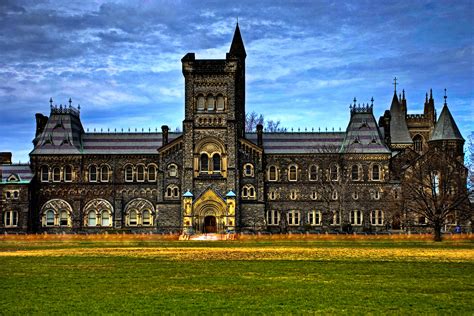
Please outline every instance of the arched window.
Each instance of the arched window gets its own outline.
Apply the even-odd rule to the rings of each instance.
[[[292,200],[296,200],[298,195],[298,192],[295,190],[291,190],[290,193],[290,199]]]
[[[144,182],[145,180],[145,166],[141,165],[138,165],[137,168],[137,181],[140,182]]]
[[[358,165],[353,165],[351,169],[351,177],[352,181],[358,181],[360,180],[359,167]]]
[[[384,212],[381,210],[373,210],[370,215],[371,219],[371,224],[375,226],[379,226],[383,225],[384,217]]]
[[[203,173],[207,173],[209,170],[209,158],[207,154],[206,153],[202,153],[200,157],[200,172]]]
[[[89,211],[88,216],[88,226],[93,227],[95,227],[97,225],[96,216],[96,212],[94,211]]]
[[[288,225],[292,226],[296,226],[300,225],[300,212],[295,210],[292,210],[287,213],[287,219]]]
[[[109,182],[109,167],[106,165],[105,165],[101,167],[101,181],[104,182]]]
[[[417,134],[413,139],[414,146],[414,150],[417,152],[422,152],[423,148],[423,139],[421,135]]]
[[[338,166],[336,165],[332,165],[330,168],[330,180],[333,181],[338,181],[339,176],[338,171]]]
[[[210,94],[207,98],[207,103],[206,101],[207,109],[208,111],[212,111],[215,110],[215,100],[213,96],[211,95]]]
[[[179,197],[179,192],[178,187],[174,187],[173,190],[173,196],[175,197]]]
[[[217,110],[220,110],[221,111],[225,109],[225,100],[223,96],[222,95],[218,95],[217,98]]]
[[[93,165],[89,167],[89,182],[97,182],[98,177],[97,176],[97,167]]]
[[[16,211],[6,211],[4,214],[4,223],[5,227],[16,227],[18,224],[18,212]]]
[[[156,180],[156,166],[153,165],[149,165],[148,168],[148,181],[151,182],[155,182]]]
[[[322,221],[322,215],[321,211],[309,211],[308,214],[308,222],[309,224],[314,226],[315,225],[321,225]]]
[[[280,221],[280,212],[276,210],[269,210],[271,211],[267,211],[267,225],[272,226],[274,226],[279,225]]]
[[[107,210],[103,210],[101,213],[101,226],[106,226],[104,227],[110,226],[110,215],[108,211]]]
[[[214,173],[219,173],[221,169],[221,159],[220,154],[216,153],[215,153],[212,158],[213,158],[213,169]]]
[[[440,187],[439,174],[437,171],[432,171],[431,174],[431,183],[432,195],[435,196],[439,194],[440,190],[439,191]]]
[[[61,172],[59,167],[55,167],[54,169],[53,167],[53,182],[60,182],[61,180]]]
[[[340,225],[340,213],[337,211],[333,211],[332,214],[330,225]]]
[[[242,190],[242,197],[247,198],[248,196],[248,190],[247,186],[244,186]]]
[[[60,226],[68,226],[69,222],[69,215],[67,211],[66,210],[62,210],[60,213]]]
[[[41,169],[41,182],[48,182],[49,180],[49,170],[47,166],[42,166]]]
[[[151,219],[151,212],[148,210],[144,210],[142,214],[142,222],[143,226],[148,226],[152,224]]]
[[[252,164],[248,163],[244,165],[244,176],[249,177],[253,177],[254,175],[254,169]]]
[[[355,225],[358,226],[362,225],[363,214],[362,213],[360,210],[354,210],[350,212],[350,221],[351,225]]]
[[[337,200],[338,198],[338,192],[335,190],[333,191],[331,196],[332,200]]]
[[[132,226],[136,226],[137,224],[137,211],[133,210],[131,210],[129,214],[129,225]]]
[[[167,187],[165,192],[165,196],[169,198],[178,198],[179,196],[179,189],[176,185],[172,184]]]
[[[170,164],[168,167],[168,173],[169,177],[176,177],[178,176],[177,167],[175,164]]]
[[[309,176],[309,180],[312,181],[317,181],[318,179],[318,166],[314,165],[312,165],[311,167],[310,165]]]
[[[268,170],[268,180],[271,181],[277,181],[278,179],[277,169],[276,166],[270,166]]]
[[[199,95],[197,99],[197,110],[200,110],[201,111],[205,109],[205,100],[204,96],[200,95]]]
[[[375,181],[379,181],[380,179],[380,166],[378,164],[374,164],[372,167],[372,180]]]
[[[132,182],[133,180],[133,167],[130,165],[129,165],[125,167],[125,181],[128,182]]]
[[[66,167],[65,165],[64,172],[64,181],[67,182],[72,182],[72,167],[68,165]]]
[[[254,185],[246,184],[242,189],[242,197],[244,198],[251,199],[255,199],[256,196],[256,192],[254,187],[252,186]]]
[[[292,165],[289,167],[288,174],[288,180],[291,181],[297,181],[297,167],[296,165]]]
[[[313,191],[311,194],[311,199],[313,200],[317,200],[318,199],[318,195],[317,191]]]
[[[54,226],[55,222],[55,214],[53,210],[49,210],[47,211],[46,212],[46,226]]]

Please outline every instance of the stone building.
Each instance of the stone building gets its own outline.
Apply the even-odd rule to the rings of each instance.
[[[377,122],[373,114],[373,104],[350,104],[350,123],[345,131],[303,132],[266,132],[260,124],[253,133],[245,133],[245,70],[246,50],[237,24],[229,51],[223,60],[198,60],[192,52],[182,57],[182,70],[185,80],[185,114],[181,133],[173,133],[164,125],[161,132],[85,132],[80,119],[80,109],[70,105],[56,106],[51,99],[49,117],[36,114],[36,134],[29,165],[14,165],[5,153],[0,166],[1,182],[1,231],[96,232],[106,231],[177,232],[271,231],[276,232],[298,231],[302,232],[377,231],[424,228],[425,222],[403,211],[401,176],[411,162],[424,155],[437,143],[448,144],[443,150],[455,149],[454,159],[462,161],[464,141],[446,105],[437,121],[433,96],[426,96],[424,114],[408,115],[404,90],[398,97],[395,89],[391,106]],[[460,224],[454,219],[449,225]]]

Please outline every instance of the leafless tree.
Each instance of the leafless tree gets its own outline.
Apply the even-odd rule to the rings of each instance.
[[[409,167],[405,171],[402,181],[403,205],[407,214],[411,214],[424,217],[427,225],[432,227],[435,241],[442,241],[442,227],[450,219],[457,221],[464,220],[470,217],[470,209],[468,197],[470,192],[466,187],[466,176],[467,172],[466,168],[448,153],[439,151],[432,150],[418,159]]]
[[[474,190],[474,132],[473,130],[468,138],[468,144],[466,160],[466,167],[468,168],[468,172],[467,185],[470,190]]]
[[[264,115],[260,114],[259,114],[254,111],[251,112],[246,114],[245,131],[248,132],[253,132],[255,131],[258,124],[260,124],[264,126],[265,127],[265,131],[270,132],[274,132],[281,131],[283,128],[279,125],[281,125],[280,121],[275,121],[271,120],[265,121]]]

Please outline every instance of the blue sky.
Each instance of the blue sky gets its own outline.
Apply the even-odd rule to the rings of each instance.
[[[15,160],[27,161],[35,128],[34,114],[38,112],[49,115],[49,98],[53,97],[55,103],[64,105],[71,96],[74,105],[80,104],[82,121],[86,129],[155,128],[167,123],[172,129],[181,126],[184,110],[184,90],[180,59],[188,52],[195,52],[198,58],[224,58],[229,48],[237,16],[247,52],[247,83],[246,110],[261,113],[268,119],[279,120],[286,128],[345,129],[349,119],[349,104],[355,96],[362,104],[374,97],[374,110],[377,118],[389,107],[393,92],[392,77],[399,77],[399,89],[405,89],[410,113],[422,112],[425,93],[432,87],[438,114],[443,104],[444,87],[448,89],[448,105],[465,139],[474,128],[474,32],[473,1],[216,1],[143,0],[131,1],[82,1],[0,0],[0,151],[13,151]]]

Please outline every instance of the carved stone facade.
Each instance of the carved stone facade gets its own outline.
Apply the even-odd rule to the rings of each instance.
[[[395,91],[391,107],[377,123],[373,115],[373,104],[351,104],[351,120],[345,132],[264,132],[262,126],[257,126],[257,132],[245,133],[245,50],[238,25],[229,52],[224,60],[198,60],[192,52],[182,58],[182,69],[185,80],[185,114],[182,133],[170,133],[167,126],[162,126],[162,133],[86,133],[81,124],[79,110],[71,106],[51,106],[50,117],[36,114],[37,128],[29,165],[17,166],[5,160],[0,167],[2,173],[0,210],[2,219],[0,229],[4,231],[91,232],[116,231],[143,232],[206,232],[245,231],[300,232],[381,231],[407,229],[416,230],[425,228],[424,222],[406,220],[411,216],[403,211],[401,177],[409,165],[439,143],[447,150],[454,149],[457,154],[452,157],[462,162],[464,142],[447,108],[437,123],[432,96],[426,98],[424,114],[407,116],[405,95],[398,97]],[[450,135],[438,135],[436,129],[440,124],[453,130]],[[455,219],[446,225],[460,225]]]

